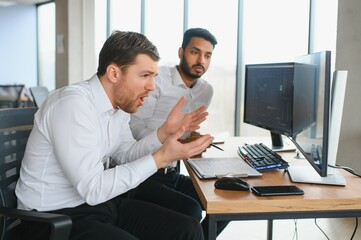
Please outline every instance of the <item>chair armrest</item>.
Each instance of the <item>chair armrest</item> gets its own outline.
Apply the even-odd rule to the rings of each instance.
[[[70,217],[65,215],[48,213],[24,210],[4,207],[0,205],[0,214],[15,219],[21,219],[29,221],[42,222],[47,223],[51,225],[51,231],[49,239],[54,240],[61,240],[68,239],[72,225],[72,221]]]

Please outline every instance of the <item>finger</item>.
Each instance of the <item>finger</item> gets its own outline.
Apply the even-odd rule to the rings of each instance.
[[[175,110],[180,112],[182,107],[183,107],[184,103],[185,103],[186,99],[183,95],[174,107],[173,106],[173,111]]]
[[[204,151],[211,143],[214,139],[215,138],[208,134],[201,137],[194,141],[187,144],[190,148],[189,152],[191,157],[192,156],[198,154]]]
[[[206,109],[206,105],[205,107],[204,105],[200,107],[196,110],[191,113],[193,117],[194,116],[197,116],[204,112]]]
[[[203,112],[197,115],[191,115],[192,119],[192,121],[194,121],[198,119],[199,118],[204,118],[208,116],[210,114],[207,112]]]
[[[176,139],[178,139],[183,135],[185,131],[185,127],[182,126],[182,127],[177,130],[172,136]]]
[[[187,126],[189,127],[185,130],[188,131],[194,131],[200,129],[200,126],[195,125],[193,126]]]
[[[193,125],[199,124],[198,125],[204,121],[205,121],[208,115],[208,112],[205,112],[201,114],[196,116],[192,116],[191,123]]]
[[[200,128],[200,124],[206,120],[206,117],[202,117],[190,122],[186,129],[186,131],[194,131]]]
[[[197,118],[192,121],[191,124],[192,125],[199,125],[207,119],[206,116],[202,116],[202,117]]]

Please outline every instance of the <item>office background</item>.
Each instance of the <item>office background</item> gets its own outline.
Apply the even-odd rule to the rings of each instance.
[[[114,29],[131,30],[145,33],[158,47],[163,59],[159,64],[176,64],[178,60],[176,52],[179,46],[184,29],[197,26],[206,27],[217,36],[219,43],[216,47],[210,68],[205,77],[216,89],[215,97],[209,110],[211,114],[207,125],[202,127],[207,131],[221,136],[268,134],[268,132],[242,124],[242,66],[247,63],[292,61],[294,57],[306,54],[310,51],[332,50],[333,70],[349,70],[348,81],[337,162],[354,168],[357,172],[361,172],[361,125],[359,120],[361,116],[360,104],[361,74],[361,29],[358,25],[361,19],[361,3],[357,0],[300,0],[294,1],[270,0],[233,0],[224,2],[205,0],[178,0],[174,1],[148,0],[131,1],[119,0],[100,1],[92,0],[56,0],[56,7],[46,10],[46,5],[18,4],[0,8],[0,84],[23,83],[27,86],[48,85],[50,90],[89,78],[96,70],[98,52],[107,35]],[[309,26],[309,6],[313,6],[315,24]],[[323,15],[323,21],[315,19],[320,9],[332,16]],[[54,54],[54,60],[40,61],[41,56]],[[46,18],[46,11],[55,11],[56,19]],[[44,40],[37,36],[42,31],[48,32],[48,38]],[[45,23],[55,25],[56,32],[52,32],[49,27],[42,27]],[[317,44],[317,39],[328,38],[328,44]],[[109,2],[111,7],[107,7],[99,2]],[[38,16],[44,16],[40,19],[41,27],[37,22]],[[48,42],[57,42],[46,48]]]

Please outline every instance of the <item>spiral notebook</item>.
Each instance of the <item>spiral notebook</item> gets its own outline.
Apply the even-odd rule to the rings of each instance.
[[[231,158],[196,158],[188,159],[187,161],[192,168],[198,176],[199,178],[204,179],[208,179],[219,178],[225,176],[248,177],[258,177],[263,175],[259,172],[246,163],[243,159],[235,157]]]

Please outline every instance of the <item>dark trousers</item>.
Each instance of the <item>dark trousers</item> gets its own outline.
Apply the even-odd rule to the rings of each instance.
[[[153,203],[189,216],[193,217],[199,221],[201,221],[203,208],[201,201],[194,187],[190,177],[180,174],[179,167],[178,170],[165,174],[161,171],[159,171],[146,180],[133,191],[131,197],[137,199]],[[208,215],[202,220],[202,226],[205,239],[208,239]],[[217,235],[221,233],[223,229],[228,225],[229,221],[221,221],[217,223]]]
[[[94,206],[84,204],[77,207],[58,210],[51,212],[64,214],[70,216],[73,222],[69,240],[116,240],[134,240],[139,239],[152,240],[156,239],[171,240],[175,239],[182,240],[204,240],[201,225],[197,220],[193,218],[151,203],[138,200],[125,198],[122,196],[111,200],[105,203]],[[31,222],[22,223],[28,233],[36,239],[47,239],[49,227],[42,224]]]

